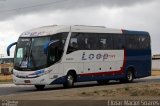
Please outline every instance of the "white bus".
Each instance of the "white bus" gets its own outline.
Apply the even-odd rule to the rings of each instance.
[[[62,84],[66,87],[72,87],[75,82],[90,81],[96,81],[101,84],[106,83],[110,80],[118,80],[128,82],[132,82],[134,78],[146,77],[151,75],[151,61],[150,38],[148,32],[136,31],[131,31],[115,29],[106,28],[101,26],[85,26],[81,25],[69,26],[64,26],[55,25],[51,26],[47,26],[34,29],[25,32],[21,34],[17,42],[13,43],[7,47],[7,52],[10,56],[10,48],[14,45],[16,45],[14,57],[13,82],[18,85],[34,85],[38,90],[42,90],[46,85],[57,84]],[[139,62],[145,65],[145,69],[139,66]],[[134,56],[138,58],[134,60],[132,53],[136,53]],[[140,58],[144,56],[146,57],[142,60]],[[138,39],[144,39],[142,41]],[[140,61],[136,60],[140,59]]]

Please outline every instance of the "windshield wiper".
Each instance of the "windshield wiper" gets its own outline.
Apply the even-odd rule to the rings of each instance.
[[[30,50],[29,60],[28,61],[29,63],[28,64],[30,68],[32,64],[34,68],[36,66],[34,58],[32,52],[32,50]]]
[[[23,56],[22,60],[19,65],[20,68],[27,68],[28,66],[28,55],[29,57],[28,52],[29,48],[26,46],[27,49],[26,50],[25,54]]]
[[[23,57],[21,63],[20,61],[19,67],[22,67],[22,63],[27,61],[27,52]]]

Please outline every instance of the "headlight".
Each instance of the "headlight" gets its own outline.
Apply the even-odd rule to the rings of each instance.
[[[41,69],[43,70],[39,70],[35,72],[28,75],[27,77],[32,78],[41,76],[50,72],[51,72],[51,70],[47,70]]]

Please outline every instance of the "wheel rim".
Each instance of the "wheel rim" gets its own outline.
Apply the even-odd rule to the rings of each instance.
[[[70,75],[69,74],[67,80],[69,85],[73,85],[73,77]]]
[[[132,72],[128,72],[127,77],[130,82],[133,78]]]

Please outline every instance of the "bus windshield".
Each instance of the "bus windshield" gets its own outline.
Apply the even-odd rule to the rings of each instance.
[[[55,62],[59,61],[63,53],[63,50],[65,42],[67,35],[67,33],[59,33],[61,34],[57,34],[45,37],[35,37],[31,38],[31,37],[26,38],[22,37],[18,40],[16,49],[14,59],[14,68],[18,70],[36,70],[40,69],[45,68],[50,65],[55,63]],[[44,49],[47,43],[48,44],[49,42],[53,42],[55,41],[59,41],[57,46],[57,43],[53,44],[54,46],[51,47],[50,46],[47,54],[44,53]]]
[[[47,56],[48,55],[44,54],[44,46],[48,41],[49,43],[49,37],[40,37],[38,38],[20,38],[18,41],[16,50],[15,54],[14,63],[15,67],[23,69],[35,69],[41,67],[43,67],[47,65]]]

